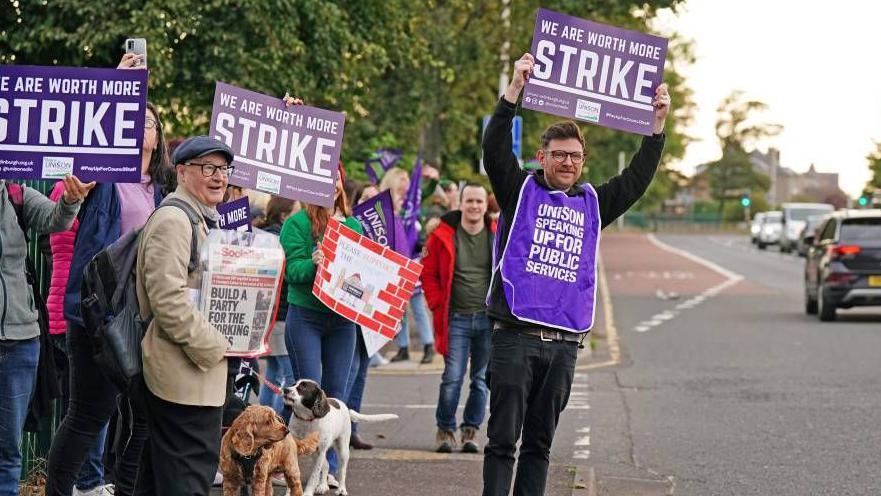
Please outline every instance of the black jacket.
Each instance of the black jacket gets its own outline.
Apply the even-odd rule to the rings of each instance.
[[[518,202],[520,190],[529,173],[523,170],[512,150],[511,128],[516,106],[501,97],[487,127],[483,141],[484,164],[504,220],[497,235],[501,248],[506,245]],[[624,213],[645,193],[659,164],[665,140],[664,133],[643,138],[640,148],[632,158],[629,165],[622,173],[596,188],[602,227],[606,227]],[[510,326],[535,326],[520,321],[511,314],[501,283],[501,278],[496,269],[490,293],[489,317]],[[584,189],[575,185],[566,194],[570,196],[584,195]],[[534,174],[538,184],[549,189],[541,171]]]

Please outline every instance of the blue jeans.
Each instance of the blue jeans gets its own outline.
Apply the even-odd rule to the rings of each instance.
[[[0,496],[18,496],[22,464],[21,447],[24,424],[30,400],[35,388],[40,347],[39,337],[21,341],[9,340],[0,340]]]
[[[286,344],[294,374],[295,380],[310,379],[320,384],[328,398],[337,398],[343,400],[348,397],[346,389],[356,343],[356,328],[354,323],[335,313],[315,311],[291,304],[288,309],[285,332]],[[338,469],[338,461],[334,451],[328,450],[328,458],[331,473],[336,473]]]
[[[284,355],[266,357],[267,363],[265,374],[266,379],[281,387],[286,386],[291,386],[294,382],[294,375],[289,357]],[[264,384],[261,388],[259,396],[259,404],[272,407],[277,414],[281,415],[284,408],[283,400],[281,396],[277,395]]]
[[[434,338],[431,317],[429,316],[424,294],[421,289],[417,289],[413,294],[411,298],[409,308],[412,310],[415,322],[421,341],[424,346],[434,344]],[[395,338],[396,344],[401,348],[409,348],[410,338],[409,338],[407,317],[406,314],[402,320],[400,329]]]
[[[486,372],[491,344],[492,330],[486,311],[470,314],[455,314],[451,316],[448,334],[448,351],[444,358],[445,366],[439,390],[439,398],[436,413],[437,425],[439,429],[453,432],[457,429],[456,412],[469,358],[471,359],[470,374],[470,388],[464,411],[462,425],[477,428],[483,423],[489,390],[486,381]]]
[[[79,472],[75,485],[76,488],[83,491],[89,490],[104,484],[104,468],[103,457],[108,427],[106,423],[101,430],[95,442],[89,450],[86,458]]]
[[[347,388],[348,394],[348,398],[345,402],[349,408],[360,413],[362,402],[363,394],[366,384],[366,377],[369,365],[370,358],[367,353],[360,327],[356,329],[357,342],[353,357]],[[352,422],[352,433],[357,435],[357,423]]]

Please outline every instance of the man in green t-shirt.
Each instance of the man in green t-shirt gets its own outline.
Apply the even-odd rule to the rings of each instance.
[[[477,430],[483,422],[489,392],[485,378],[491,339],[491,326],[487,316],[485,300],[490,282],[492,263],[493,226],[487,215],[487,191],[479,184],[468,184],[461,191],[460,210],[450,212],[443,216],[439,226],[428,238],[423,263],[422,281],[425,295],[434,318],[435,346],[444,357],[445,368],[443,373],[436,415],[437,425],[437,452],[451,452],[456,445],[456,412],[469,358],[471,363],[471,384],[461,426],[462,452],[477,453],[479,448],[475,440]]]

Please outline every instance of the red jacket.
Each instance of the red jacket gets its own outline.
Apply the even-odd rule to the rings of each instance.
[[[427,239],[422,261],[423,269],[421,276],[421,280],[425,297],[433,316],[435,347],[438,353],[446,355],[448,348],[448,329],[450,312],[451,289],[455,265],[455,239],[456,231],[461,222],[462,211],[452,211],[443,216],[439,225]],[[487,218],[487,223],[490,227],[490,232],[495,234],[496,222]],[[486,271],[490,275],[493,267],[487,266]]]

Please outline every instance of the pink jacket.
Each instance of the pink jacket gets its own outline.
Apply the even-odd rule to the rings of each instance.
[[[80,223],[77,218],[70,230],[48,235],[52,254],[52,271],[49,291],[47,297],[47,306],[49,314],[49,328],[50,334],[66,334],[67,326],[63,314],[63,303],[73,254],[76,235]],[[64,191],[64,183],[60,180],[54,187],[50,195],[51,200],[57,202],[61,197]]]

